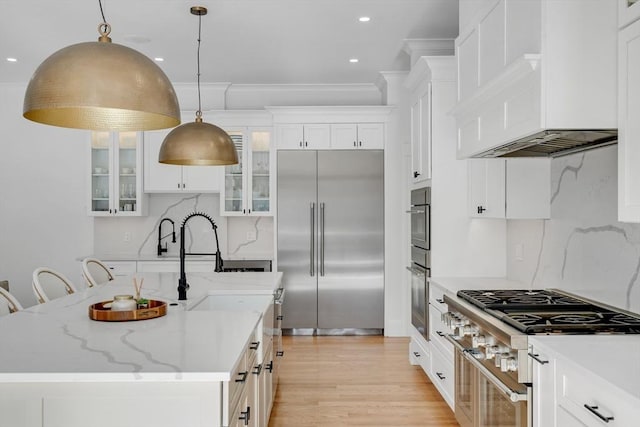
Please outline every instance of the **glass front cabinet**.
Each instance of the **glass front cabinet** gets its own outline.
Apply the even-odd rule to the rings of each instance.
[[[236,129],[225,129],[235,143],[238,155],[239,164],[225,167],[224,184],[221,189],[221,216],[240,216],[244,215],[261,216],[268,216],[273,214],[272,198],[274,182],[273,176],[274,172],[274,149],[272,139],[272,130],[268,128],[240,128]]]
[[[142,132],[109,132],[95,131],[91,133],[90,156],[90,177],[89,214],[95,216],[140,216],[145,214],[144,197],[142,189]]]

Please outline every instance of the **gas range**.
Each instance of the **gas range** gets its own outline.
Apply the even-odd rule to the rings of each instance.
[[[530,383],[530,375],[527,361],[528,345],[528,335],[539,334],[640,334],[640,316],[602,304],[562,291],[554,289],[527,290],[523,289],[502,289],[500,290],[459,290],[456,299],[445,294],[445,301],[448,305],[450,311],[443,316],[443,320],[451,329],[450,337],[454,339],[476,358],[486,364],[495,366],[497,374],[507,375],[519,383]]]

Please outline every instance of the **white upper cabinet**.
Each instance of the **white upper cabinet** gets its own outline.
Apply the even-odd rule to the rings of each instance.
[[[314,150],[349,149],[384,149],[385,139],[385,123],[392,107],[380,106],[333,106],[305,107],[265,107],[272,114],[275,131],[275,143],[278,150],[289,150],[310,149]]]
[[[468,202],[469,216],[479,218],[536,219],[550,218],[550,159],[524,158],[512,158],[508,159],[468,159]]]
[[[244,215],[263,216],[268,216],[273,214],[272,196],[274,192],[274,169],[275,151],[273,145],[271,128],[242,127],[244,128],[227,129],[235,144],[238,154],[239,164],[224,167],[224,185],[221,192],[221,200],[220,207],[222,216],[240,216]]]
[[[223,168],[219,166],[186,166],[163,164],[158,162],[160,148],[165,137],[172,129],[145,132],[144,144],[145,148],[144,165],[144,191],[148,193],[174,193],[178,192],[199,193],[215,193],[220,192],[223,172]]]
[[[297,124],[283,124],[276,127],[278,146],[279,149],[326,149],[330,148],[331,140],[331,129],[329,124],[309,124],[305,125]]]
[[[410,126],[411,156],[411,181],[415,184],[430,180],[432,176],[432,143],[434,139],[454,144],[455,129],[453,121],[449,113],[455,102],[455,60],[453,56],[422,56],[413,64],[411,72],[403,84],[411,91],[411,122]]]
[[[137,216],[146,215],[145,198],[142,189],[142,132],[90,132],[91,142],[89,149],[89,173],[91,177],[89,192],[89,214],[93,216]]]
[[[458,60],[458,102],[453,111],[458,129],[457,153],[459,158],[466,158],[544,130],[563,129],[613,129],[617,128],[616,105],[616,37],[617,5],[610,0],[517,0],[487,0],[478,2],[460,1],[460,13],[465,22],[456,41],[456,56]]]
[[[618,120],[618,220],[622,222],[640,222],[640,160],[640,20],[634,22],[619,32],[618,73],[618,87],[619,93]],[[640,7],[640,2],[629,9]]]
[[[341,124],[331,124],[331,149],[384,149],[384,125],[381,123],[369,123],[357,124],[341,123]]]

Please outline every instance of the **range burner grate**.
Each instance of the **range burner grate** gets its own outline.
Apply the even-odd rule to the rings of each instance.
[[[513,309],[539,309],[542,305],[547,309],[554,310],[558,309],[563,310],[569,306],[573,309],[583,308],[588,309],[591,305],[582,300],[548,290],[536,290],[507,289],[503,290],[462,290],[458,292],[457,296],[482,309],[502,309],[506,308]]]

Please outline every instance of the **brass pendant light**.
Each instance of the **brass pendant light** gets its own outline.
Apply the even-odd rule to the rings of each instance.
[[[106,20],[99,0],[103,21],[98,28],[100,36],[97,42],[88,42],[71,45],[52,54],[37,68],[28,85],[24,101],[23,115],[26,119],[49,125],[71,128],[108,131],[132,131],[170,128],[180,124],[180,109],[175,91],[167,76],[153,61],[135,50],[122,45],[112,43],[109,35],[111,28]]]
[[[195,122],[182,124],[171,131],[163,141],[159,154],[159,163],[182,165],[232,165],[238,163],[236,148],[230,136],[220,127],[202,121],[200,85],[200,53],[201,31],[201,17],[207,14],[207,8],[200,6],[195,6],[190,9],[191,13],[199,17],[197,60],[198,109]]]

